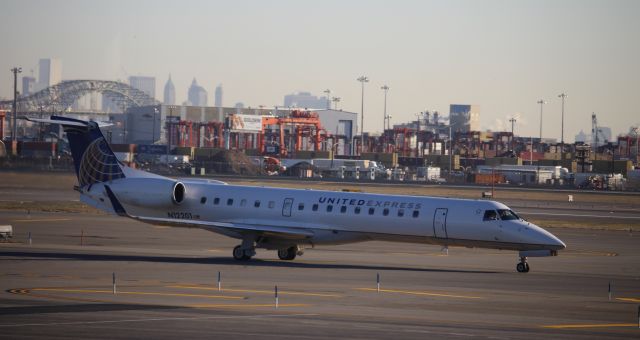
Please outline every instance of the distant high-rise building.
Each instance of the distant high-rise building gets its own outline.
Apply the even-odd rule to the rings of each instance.
[[[194,78],[190,87],[188,91],[188,100],[192,106],[207,106],[207,97],[208,95],[206,90],[202,87],[198,85],[196,79]]]
[[[36,81],[35,77],[28,76],[24,76],[23,78],[22,76],[22,91],[21,95],[23,96],[27,96],[35,92],[36,90]]]
[[[457,131],[465,132],[474,131],[480,131],[480,127],[479,112],[480,110],[478,105],[470,105],[450,104],[450,123],[453,129]]]
[[[220,84],[216,87],[215,92],[215,107],[222,107],[223,105],[223,91],[222,84]]]
[[[169,75],[169,78],[165,85],[164,90],[164,104],[167,105],[175,105],[175,88],[173,83],[171,79],[171,75]]]
[[[315,96],[308,92],[300,92],[292,94],[285,95],[284,100],[284,107],[292,107],[314,109],[326,109],[327,103],[327,97],[319,97]]]
[[[48,59],[39,59],[39,69],[38,90],[60,83],[62,80],[62,67],[60,59],[50,58]]]
[[[129,76],[129,85],[134,88],[135,88],[144,92],[151,97],[155,98],[155,94],[156,90],[155,85],[155,77],[141,76]]]

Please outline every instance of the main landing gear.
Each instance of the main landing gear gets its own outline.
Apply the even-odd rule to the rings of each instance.
[[[256,248],[254,243],[249,241],[244,242],[240,245],[236,246],[233,250],[233,258],[238,261],[245,261],[249,260],[256,255],[255,248]],[[289,261],[294,260],[298,256],[302,256],[304,253],[304,247],[295,246],[291,246],[287,248],[278,249],[277,252],[279,259]]]
[[[233,250],[233,259],[240,261],[246,261],[250,259],[256,254],[254,240],[249,238],[243,240],[242,244],[237,246]]]
[[[520,263],[518,263],[516,267],[517,271],[521,273],[525,273],[529,272],[529,266],[527,262],[527,257],[520,257]]]
[[[237,245],[233,250],[233,258],[236,260],[241,261],[245,261],[251,259],[252,256],[255,255],[255,250],[251,249],[243,249],[241,245]]]
[[[277,252],[280,259],[290,261],[295,259],[296,255],[302,255],[302,254],[298,249],[298,247],[294,246],[291,247],[283,249],[279,249]]]

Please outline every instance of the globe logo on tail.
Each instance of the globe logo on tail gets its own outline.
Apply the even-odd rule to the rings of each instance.
[[[83,154],[79,168],[79,185],[82,187],[95,183],[111,181],[117,179],[124,178],[125,176],[116,157],[111,151],[103,136],[94,140],[87,148]]]

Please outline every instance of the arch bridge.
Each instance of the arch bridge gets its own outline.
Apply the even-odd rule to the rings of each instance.
[[[72,106],[74,102],[86,94],[95,92],[103,94],[103,98],[107,98],[123,109],[131,107],[156,105],[161,104],[157,100],[138,89],[134,88],[127,84],[115,81],[97,80],[67,80],[41,90],[28,96],[18,98],[17,112],[37,112],[42,110],[63,111]],[[11,110],[12,100],[0,101],[0,106]]]

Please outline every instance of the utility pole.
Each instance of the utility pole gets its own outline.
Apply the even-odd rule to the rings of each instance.
[[[387,93],[389,89],[389,88],[386,84],[381,87],[381,88],[384,92],[384,105],[383,124],[383,133],[384,133],[386,122],[388,117],[387,114]]]
[[[17,87],[17,74],[22,72],[22,68],[20,67],[15,67],[11,69],[11,71],[14,76],[14,89],[13,108],[12,117],[13,115],[12,134],[12,142],[16,143],[17,139],[17,98],[18,94]]]
[[[364,146],[364,118],[363,120],[364,114],[364,83],[369,82],[369,78],[363,75],[358,78],[357,77],[357,81],[361,82],[361,121],[360,132],[360,136],[361,150]]]
[[[561,133],[561,153],[563,161],[564,161],[564,113],[565,103],[565,99],[567,96],[564,92],[557,96],[562,99],[562,110]]]
[[[514,150],[514,124],[516,121],[516,119],[515,118],[511,118],[509,121],[511,122],[511,130],[512,134],[511,139],[511,148],[513,152]]]
[[[326,94],[327,108],[328,109],[330,109],[331,97],[331,90],[329,89],[327,89],[322,92]]]

